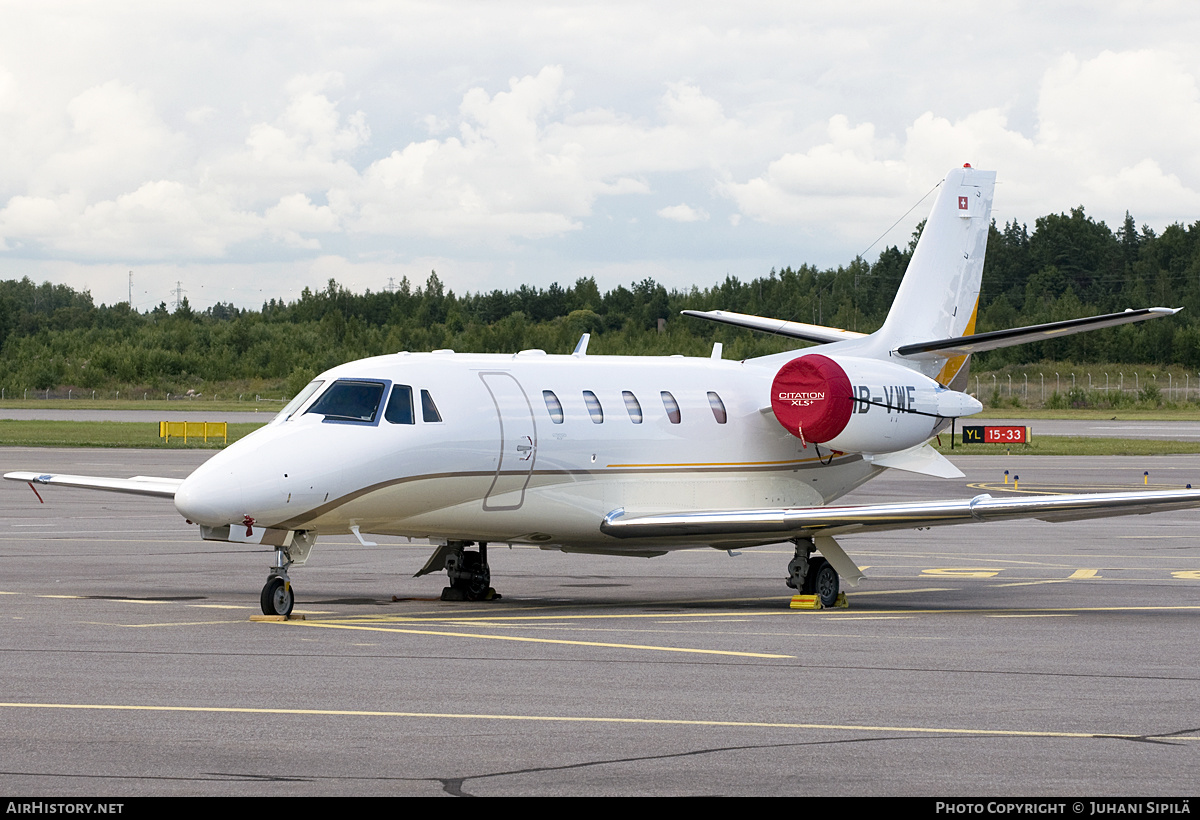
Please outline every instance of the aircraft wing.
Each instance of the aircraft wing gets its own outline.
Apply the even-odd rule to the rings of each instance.
[[[113,478],[27,472],[11,472],[4,475],[4,479],[34,484],[51,485],[100,490],[165,498],[173,498],[183,479],[178,479],[144,476],[136,476],[129,478]]]
[[[834,328],[717,310],[706,311],[684,310],[680,312],[685,315],[798,339],[820,343],[827,343],[863,338],[868,334]]]
[[[1061,337],[1087,331],[1171,315],[1179,312],[1182,308],[1153,307],[1096,316],[1010,329],[903,345],[895,349],[898,355],[910,358],[942,357],[963,355]]]
[[[970,499],[910,502],[869,505],[693,512],[629,516],[622,508],[608,514],[601,524],[601,531],[617,538],[690,537],[699,538],[730,535],[778,535],[782,537],[814,537],[1028,518],[1050,521],[1067,521],[1135,514],[1142,514],[1200,507],[1200,489],[1040,496],[1008,499],[982,494]]]

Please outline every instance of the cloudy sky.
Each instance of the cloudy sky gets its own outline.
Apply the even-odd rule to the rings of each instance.
[[[995,219],[1024,221],[1080,205],[1115,228],[1127,210],[1152,228],[1200,220],[1200,7],[1190,2],[792,2],[256,2],[0,2],[0,278],[29,277],[89,289],[97,302],[125,301],[131,270],[136,308],[172,301],[177,282],[196,308],[223,301],[251,307],[334,279],[355,290],[380,290],[405,276],[420,284],[432,269],[458,293],[595,277],[603,289],[651,276],[670,287],[707,286],[730,274],[746,280],[789,264],[837,265],[906,241],[933,198],[922,200],[949,168],[966,162],[999,172]]]

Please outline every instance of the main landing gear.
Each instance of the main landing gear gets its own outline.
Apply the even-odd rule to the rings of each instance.
[[[490,569],[487,559],[487,542],[479,542],[478,551],[466,551],[466,547],[474,544],[470,541],[450,541],[435,554],[444,554],[444,566],[449,577],[450,585],[442,590],[441,601],[477,601],[498,599],[502,597],[490,586]]]
[[[789,576],[786,581],[787,585],[802,594],[817,595],[823,607],[829,608],[836,605],[840,588],[839,575],[824,557],[811,558],[816,548],[811,538],[797,538],[792,541],[795,545],[795,555],[788,565]]]

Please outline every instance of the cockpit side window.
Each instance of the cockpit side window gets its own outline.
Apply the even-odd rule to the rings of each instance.
[[[305,413],[321,414],[328,420],[360,422],[375,422],[385,386],[381,383],[349,380],[339,380],[329,387]]]
[[[394,424],[405,424],[410,425],[415,424],[415,417],[413,405],[413,395],[411,386],[397,384],[393,386],[384,416],[385,420]]]
[[[422,413],[423,421],[428,423],[433,422],[442,422],[442,418],[428,390],[421,389]]]
[[[316,380],[310,383],[293,398],[277,415],[273,421],[282,421],[291,417],[324,383],[322,380]]]

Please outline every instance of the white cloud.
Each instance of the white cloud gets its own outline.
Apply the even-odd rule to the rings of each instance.
[[[767,223],[813,226],[818,223],[846,230],[845,223],[855,225],[877,218],[911,187],[910,170],[898,156],[893,140],[876,138],[874,126],[868,123],[852,126],[843,115],[831,117],[827,127],[828,141],[813,147],[803,154],[787,154],[770,163],[765,173],[744,183],[727,183],[723,189],[744,214]]]
[[[66,190],[79,190],[91,197],[113,196],[137,187],[148,178],[174,172],[186,146],[184,137],[167,126],[160,117],[148,93],[113,81],[86,89],[69,101],[64,111],[67,122],[44,136],[46,149],[39,162],[29,169],[29,191],[44,194]]]
[[[702,209],[693,208],[685,204],[680,204],[674,206],[664,207],[656,212],[661,217],[673,221],[684,223],[702,221],[708,220],[709,216],[707,212]]]
[[[546,66],[536,75],[509,80],[509,90],[490,95],[482,88],[472,88],[464,95],[460,109],[459,136],[412,143],[371,164],[359,178],[330,192],[330,199],[354,231],[392,235],[452,236],[468,242],[538,239],[577,230],[598,196],[644,192],[647,186],[629,173],[606,169],[603,161],[595,163],[589,146],[596,121],[609,119],[594,113],[579,127],[551,117],[560,113],[571,95],[563,89],[564,73],[559,66]]]
[[[1087,61],[1066,54],[1047,69],[1038,95],[1036,132],[1030,137],[1010,127],[1003,110],[984,108],[953,120],[928,111],[915,118],[900,140],[879,136],[871,123],[852,125],[841,115],[830,118],[825,139],[802,153],[787,154],[770,163],[764,173],[741,182],[728,182],[722,189],[745,215],[770,224],[793,225],[817,231],[831,228],[846,237],[869,235],[867,224],[886,225],[887,217],[918,198],[950,167],[962,161],[1000,172],[996,214],[1000,222],[1012,217],[1031,222],[1037,216],[1083,204],[1093,216],[1117,222],[1126,209],[1151,222],[1191,221],[1200,203],[1200,156],[1193,147],[1200,143],[1200,98],[1195,77],[1170,55],[1143,51],[1119,54],[1106,51]]]
[[[289,7],[137,5],[137,11],[67,0],[54,6],[14,5],[0,40],[0,276],[56,261],[64,266],[136,260],[145,268],[254,272],[307,262],[366,276],[436,262],[441,276],[473,289],[635,270],[686,278],[719,257],[723,272],[756,276],[763,265],[844,263],[915,203],[949,167],[965,162],[999,171],[996,216],[1024,220],[1079,205],[1113,224],[1128,210],[1153,226],[1196,219],[1200,188],[1200,11],[1177,3],[1090,8],[1087,27],[1049,5],[1001,4],[983,30],[971,4],[890,4],[859,0],[797,14],[788,4],[560,4],[555,1],[446,7],[413,2],[311,5],[302,16]],[[664,231],[661,220],[709,219],[703,232]]]
[[[14,201],[0,213],[0,232],[11,234],[8,226],[24,218],[33,238],[69,256],[87,258],[161,259],[183,254],[204,258],[221,257],[231,243],[250,239],[261,232],[260,218],[250,213],[233,211],[222,197],[194,189],[174,181],[160,180],[143,184],[136,190],[113,199],[85,205],[78,196],[65,196],[56,200],[30,199]]]

